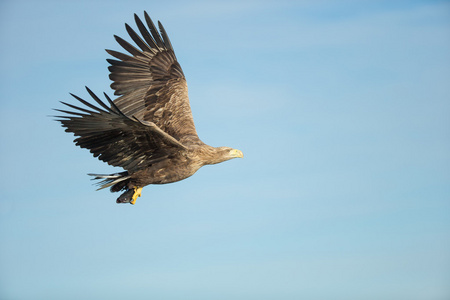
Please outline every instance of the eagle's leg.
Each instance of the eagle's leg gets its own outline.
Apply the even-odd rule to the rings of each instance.
[[[132,200],[129,202],[134,205],[136,201],[137,198],[141,196],[142,187],[134,187],[133,190],[134,188],[134,193],[132,197]]]

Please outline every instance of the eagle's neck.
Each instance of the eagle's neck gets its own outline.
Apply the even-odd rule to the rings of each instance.
[[[225,154],[228,152],[224,151],[221,147],[216,148],[208,145],[204,145],[196,149],[194,157],[196,157],[202,165],[210,165],[220,163],[229,159],[229,157]]]

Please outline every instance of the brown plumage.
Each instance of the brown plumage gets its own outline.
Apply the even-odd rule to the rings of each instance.
[[[80,147],[89,149],[94,156],[113,166],[121,167],[127,171],[108,175],[89,174],[103,180],[99,183],[100,189],[110,187],[112,192],[125,191],[117,200],[118,203],[134,203],[140,195],[142,187],[151,184],[164,184],[182,180],[192,175],[202,166],[219,163],[237,157],[243,157],[241,151],[227,147],[212,147],[205,144],[198,138],[190,108],[186,80],[169,39],[162,25],[158,22],[160,34],[146,12],[143,12],[149,31],[136,14],[135,20],[141,36],[125,23],[126,30],[139,49],[117,36],[116,41],[133,56],[110,50],[105,50],[116,59],[108,59],[110,72],[111,86],[119,97],[113,101],[104,93],[109,106],[101,100],[90,90],[86,89],[97,105],[92,104],[74,95],[86,108],[61,102],[76,111],[57,110],[66,114],[58,117],[66,131],[74,133],[77,138],[73,141]]]

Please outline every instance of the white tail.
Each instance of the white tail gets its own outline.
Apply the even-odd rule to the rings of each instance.
[[[100,190],[114,185],[122,181],[129,179],[130,177],[127,172],[120,172],[122,173],[108,174],[87,174],[90,176],[94,176],[96,177],[91,180],[102,180],[98,182],[95,184],[101,187],[96,190]]]

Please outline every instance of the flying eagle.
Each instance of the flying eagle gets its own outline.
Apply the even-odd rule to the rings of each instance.
[[[186,79],[175,55],[172,45],[162,24],[158,21],[159,33],[148,14],[143,12],[148,29],[135,13],[135,21],[141,35],[137,34],[129,25],[125,24],[128,34],[139,48],[132,45],[118,36],[114,36],[116,40],[130,55],[111,50],[106,50],[114,59],[106,59],[109,63],[110,78],[113,82],[111,86],[118,98],[113,101],[104,93],[107,103],[103,102],[86,86],[87,91],[97,104],[92,104],[75,95],[70,94],[86,107],[81,107],[61,102],[75,111],[56,110],[65,114],[57,117],[62,126],[77,137],[74,141],[79,147],[89,149],[94,156],[110,165],[124,168],[124,172],[106,175],[88,174],[99,180],[100,189],[110,187],[111,192],[125,191],[117,198],[117,203],[134,203],[141,193],[143,187],[152,184],[165,184],[179,181],[192,176],[201,166],[219,163],[236,157],[243,158],[243,152],[229,147],[212,147],[202,142],[197,135],[189,103]]]

